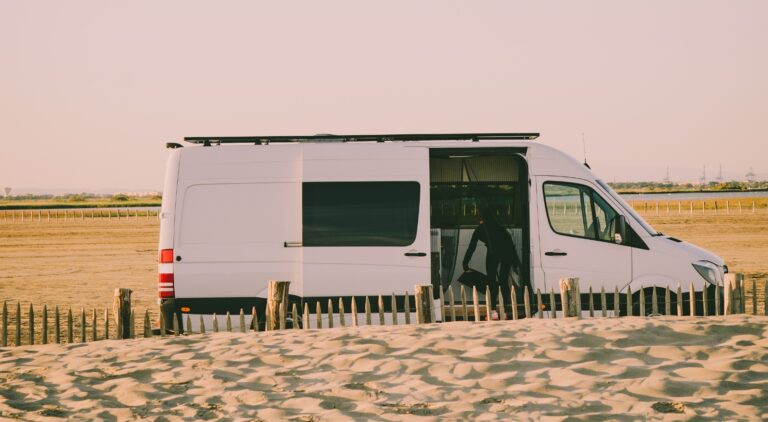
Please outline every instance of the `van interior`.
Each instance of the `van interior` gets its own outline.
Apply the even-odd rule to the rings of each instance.
[[[491,287],[492,304],[496,306],[500,288],[506,307],[510,306],[509,290],[514,288],[519,294],[526,285],[531,290],[530,282],[528,172],[525,149],[505,148],[430,149],[430,208],[433,284],[443,289],[445,294],[450,287],[457,295],[462,284],[470,290],[475,285],[483,297],[487,286]]]

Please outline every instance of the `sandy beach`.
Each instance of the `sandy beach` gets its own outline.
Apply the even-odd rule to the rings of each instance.
[[[701,318],[602,318],[579,320],[532,320],[480,323],[463,323],[250,333],[222,333],[182,337],[100,342],[68,345],[29,346],[0,350],[0,417],[30,420],[65,418],[119,420],[245,419],[254,420],[452,420],[604,418],[616,420],[659,419],[680,420],[698,416],[722,420],[765,420],[768,416],[768,320],[757,315]]]

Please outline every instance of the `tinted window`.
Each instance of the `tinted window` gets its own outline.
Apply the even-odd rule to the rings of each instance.
[[[406,246],[412,244],[416,238],[420,191],[418,182],[309,182],[303,184],[303,246]]]
[[[613,241],[614,235],[614,229],[613,222],[617,214],[595,191],[588,187],[580,185],[548,182],[544,184],[544,193],[548,217],[551,226],[554,231],[561,234],[600,240]]]

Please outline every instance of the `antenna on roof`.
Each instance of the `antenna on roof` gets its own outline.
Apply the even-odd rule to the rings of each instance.
[[[584,164],[587,168],[591,169],[591,168],[587,162],[586,153],[586,146],[584,134],[582,131],[582,140],[583,148],[584,160]]]

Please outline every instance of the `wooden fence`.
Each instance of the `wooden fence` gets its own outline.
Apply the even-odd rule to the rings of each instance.
[[[51,223],[101,220],[130,221],[135,221],[155,219],[159,219],[160,208],[142,207],[142,209],[134,208],[93,208],[71,209],[41,209],[19,210],[3,210],[0,219],[3,223],[46,222]]]
[[[561,318],[647,316],[702,317],[745,313],[760,314],[756,280],[752,280],[751,309],[746,309],[748,292],[742,274],[727,274],[724,286],[695,292],[692,283],[688,289],[641,288],[634,294],[629,286],[625,292],[600,290],[596,293],[590,286],[582,292],[577,278],[562,278],[557,295],[553,287],[549,292],[531,292],[526,288],[511,290],[511,303],[506,304],[502,295],[497,295],[497,306],[492,307],[489,300],[480,300],[476,287],[469,291],[462,286],[457,293],[452,289],[438,293],[439,300],[433,300],[433,285],[416,285],[413,296],[406,292],[403,296],[379,295],[375,297],[326,299],[299,303],[289,300],[289,281],[271,281],[267,303],[262,309],[252,308],[247,316],[242,308],[235,317],[238,332],[287,329],[317,329],[352,326],[439,323],[460,321],[516,320],[526,318]],[[233,331],[233,316],[226,312],[222,327],[215,313],[208,327],[201,315],[194,331],[190,314],[177,314],[169,325],[159,316],[161,326],[169,326],[168,330],[152,329],[154,319],[148,309],[138,315],[130,307],[130,289],[116,289],[115,304],[111,312],[61,310],[43,306],[39,313],[30,304],[25,316],[19,303],[10,308],[3,302],[1,347],[35,344],[87,342],[108,339],[127,339],[174,335],[204,334],[210,332]],[[768,315],[768,303],[763,299],[760,309],[764,315]],[[764,287],[764,298],[768,295],[768,281]],[[486,299],[492,293],[486,288]]]
[[[713,199],[705,200],[669,200],[661,201],[635,200],[629,201],[631,206],[637,211],[647,215],[704,215],[754,214],[768,209],[768,205],[762,197],[761,200],[717,200]]]

